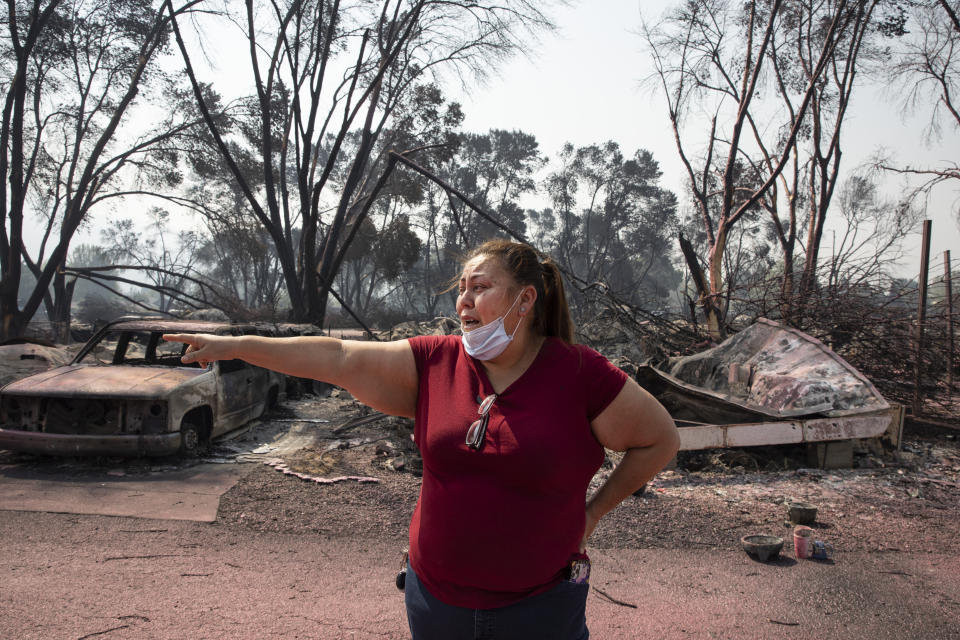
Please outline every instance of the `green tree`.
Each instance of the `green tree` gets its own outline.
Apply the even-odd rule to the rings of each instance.
[[[493,129],[485,134],[463,134],[458,152],[446,169],[446,178],[460,189],[477,205],[494,214],[503,224],[522,235],[527,231],[524,212],[519,203],[521,197],[536,190],[535,174],[546,162],[539,150],[539,145],[534,136],[523,132]],[[461,227],[457,231],[464,250],[488,239],[502,234],[493,224],[475,215],[461,217]],[[449,242],[454,242],[452,235]]]
[[[536,212],[537,227],[553,230],[548,247],[565,268],[587,283],[601,282],[624,300],[642,306],[662,301],[680,280],[672,264],[671,238],[679,227],[675,194],[659,187],[660,169],[650,152],[640,149],[627,159],[617,143],[610,141],[603,144],[576,148],[568,142],[559,153],[560,167],[548,175],[545,181],[553,206],[552,212]]]

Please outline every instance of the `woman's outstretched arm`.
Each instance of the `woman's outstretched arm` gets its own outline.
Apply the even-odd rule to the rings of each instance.
[[[393,415],[414,417],[418,388],[418,376],[411,346],[406,340],[390,342],[369,342],[310,336],[278,338],[257,336],[219,336],[203,334],[166,334],[164,340],[186,343],[188,347],[182,359],[184,363],[198,362],[203,367],[206,363],[221,360],[240,359],[252,364],[293,376],[320,380],[345,388],[359,401],[377,410]]]

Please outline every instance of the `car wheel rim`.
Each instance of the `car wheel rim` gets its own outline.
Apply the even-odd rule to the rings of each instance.
[[[199,441],[198,433],[192,429],[187,429],[182,434],[183,442],[185,450],[193,450],[198,447]]]

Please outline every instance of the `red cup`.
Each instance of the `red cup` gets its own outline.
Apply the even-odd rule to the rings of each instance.
[[[798,559],[804,559],[808,558],[812,555],[813,547],[813,530],[809,527],[799,525],[794,528],[794,543],[795,557]]]

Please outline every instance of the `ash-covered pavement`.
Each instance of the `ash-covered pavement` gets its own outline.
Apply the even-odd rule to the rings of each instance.
[[[407,638],[402,596],[393,586],[399,555],[395,540],[372,539],[358,532],[352,537],[261,532],[217,524],[7,511],[0,520],[4,551],[0,556],[0,637],[30,640],[106,638],[110,640],[252,638],[382,639]],[[593,639],[676,638],[839,638],[855,640],[947,639],[960,637],[960,560],[955,554],[843,552],[834,564],[789,559],[761,564],[738,552],[690,547],[671,549],[604,548],[590,552],[594,561],[593,585],[588,602],[588,621]]]
[[[0,454],[4,473],[32,471],[48,481],[165,479],[200,468],[241,470],[241,477],[220,496],[216,522],[0,510],[0,576],[0,638],[104,638],[407,638],[402,597],[393,585],[419,483],[403,424],[349,423],[359,415],[349,399],[291,401],[282,411],[217,445],[201,460],[47,461]],[[587,616],[593,638],[850,638],[855,639],[960,638],[960,491],[960,453],[954,432],[918,435],[909,433],[902,453],[859,453],[854,469],[825,470],[796,466],[789,450],[709,452],[659,476],[641,496],[629,499],[602,521],[590,543],[594,569]],[[833,561],[794,560],[785,504],[799,498],[819,505],[815,536],[835,545]],[[739,538],[748,533],[769,533],[787,538],[782,554],[773,562],[759,563],[740,550]],[[340,481],[329,485],[315,480],[349,476],[376,478],[377,482]]]

